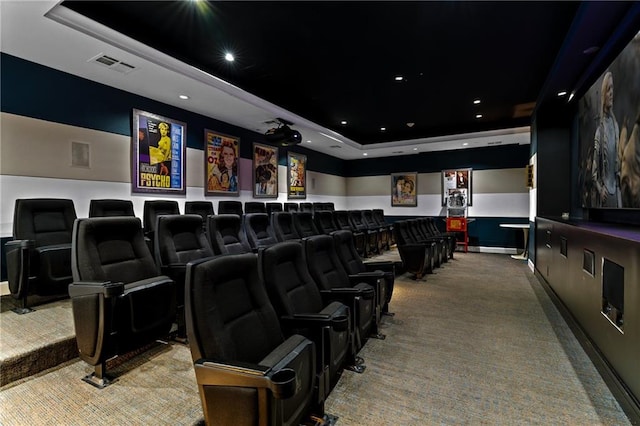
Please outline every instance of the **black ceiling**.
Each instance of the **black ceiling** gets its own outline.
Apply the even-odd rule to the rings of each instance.
[[[572,88],[556,86],[575,83],[591,60],[581,51],[602,40],[589,40],[581,35],[601,32],[605,41],[628,6],[620,2],[615,9],[605,3],[589,3],[591,19],[609,13],[605,24],[578,30],[574,21],[577,15],[587,15],[583,2],[460,2],[456,1],[394,2],[303,2],[107,1],[78,2],[65,0],[64,5],[137,40],[219,77],[247,91],[362,144],[366,144],[525,126],[530,124],[531,103],[538,101],[541,92]],[[566,64],[558,81],[551,81],[557,56],[562,51]],[[231,64],[222,58],[227,50],[234,53],[236,60]],[[563,51],[563,44],[574,43],[574,53]],[[400,83],[394,79],[398,74],[405,78]],[[473,99],[481,99],[480,105],[473,105]]]

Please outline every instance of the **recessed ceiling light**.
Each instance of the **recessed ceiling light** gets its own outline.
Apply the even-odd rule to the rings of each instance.
[[[305,141],[308,143],[312,143],[312,141],[310,140]]]
[[[235,59],[233,54],[228,52],[228,53],[225,54],[225,60],[227,60],[229,62],[233,62]]]
[[[364,152],[366,153],[363,153],[363,156],[368,156],[368,153]]]
[[[412,149],[415,151],[419,150],[418,149],[417,147]]]
[[[557,96],[562,97],[560,96],[564,96],[568,93],[565,91],[561,91],[557,93]]]
[[[380,130],[382,131],[386,131],[386,127],[381,127]]]
[[[416,124],[413,122],[407,122],[406,125],[411,128],[412,127]]]
[[[395,76],[395,81],[401,81],[403,80],[403,76]]]
[[[178,96],[180,97],[178,98],[185,100],[189,99],[189,96],[182,94]]]
[[[342,121],[341,122],[342,125],[346,125],[347,123],[348,122],[344,120]]]
[[[479,99],[475,99],[473,102],[473,104],[477,104],[476,105],[481,103],[481,100]]]
[[[476,114],[475,118],[478,119],[482,118],[482,114]]]
[[[461,145],[466,146],[470,145],[469,144],[468,142],[465,142]]]

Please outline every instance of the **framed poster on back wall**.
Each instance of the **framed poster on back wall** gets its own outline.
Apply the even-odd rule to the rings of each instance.
[[[150,193],[186,195],[186,124],[179,121],[142,111],[134,109],[132,121],[132,193]]]
[[[204,133],[205,141],[205,196],[212,195],[226,195],[239,196],[239,150],[240,140],[236,137],[222,134],[205,129]]]
[[[278,148],[272,146],[255,143],[253,145],[253,196],[256,198],[278,198]]]
[[[305,155],[293,153],[288,153],[287,170],[288,194],[288,199],[306,199],[306,170],[307,158]]]

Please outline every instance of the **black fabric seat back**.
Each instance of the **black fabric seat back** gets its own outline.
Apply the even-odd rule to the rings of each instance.
[[[323,211],[319,211],[314,214],[314,221],[319,232],[325,234],[329,234],[339,229],[335,223],[334,220],[332,211],[325,210]]]
[[[303,211],[293,213],[293,223],[297,231],[301,238],[320,234],[314,222],[312,213]]]
[[[335,206],[333,202],[325,202],[324,204],[324,208],[323,210],[333,211],[335,210]]]
[[[276,237],[279,242],[291,240],[296,240],[301,238],[299,234],[293,223],[293,218],[292,213],[288,212],[274,212],[271,217],[271,222],[273,231]]]
[[[322,202],[313,202],[312,204],[312,208],[313,214],[314,214],[319,211],[323,211],[324,209],[324,203]]]
[[[257,249],[261,247],[266,247],[277,243],[277,239],[273,232],[269,218],[269,216],[265,213],[252,213],[244,215],[243,226],[244,227],[248,242],[252,249]]]
[[[155,236],[155,256],[156,264],[160,267],[161,273],[170,277],[175,282],[177,314],[178,338],[186,338],[184,311],[185,277],[187,263],[194,260],[206,258],[214,256],[204,230],[202,216],[195,214],[187,214],[185,215],[162,215],[158,217]]]
[[[211,201],[185,201],[185,214],[196,214],[201,216],[203,220],[203,223],[206,223],[207,217],[215,214],[213,204]]]
[[[76,211],[72,200],[64,199],[17,199],[14,210],[13,233],[14,239],[35,241],[35,247],[48,246],[62,244],[70,244],[72,240],[72,234],[73,224],[76,218]]]
[[[352,285],[348,275],[337,255],[335,248],[333,237],[328,235],[317,235],[303,239],[303,244],[305,252],[305,258],[307,262],[310,274],[321,290],[331,290],[332,288],[351,287]]]
[[[214,254],[206,237],[201,216],[196,214],[190,214],[186,215],[165,215],[158,217],[158,221],[156,229],[156,251],[155,256],[157,265],[162,268],[171,265],[185,264],[193,260],[208,257],[212,257]]]
[[[285,340],[280,328],[278,318],[272,306],[258,274],[257,254],[246,253],[218,257],[190,267],[189,288],[191,313],[189,317],[192,327],[191,332],[195,338],[190,343],[193,360],[197,360],[201,358],[224,361],[238,361],[256,364]]]
[[[93,199],[90,201],[89,212],[89,217],[100,217],[123,216],[135,216],[132,200],[108,199]]]
[[[244,203],[244,212],[245,214],[256,213],[267,213],[266,208],[266,206],[264,202],[263,202],[248,201]]]
[[[356,249],[352,233],[349,231],[343,230],[339,230],[332,233],[334,240],[334,245],[339,259],[348,274],[356,274],[362,272],[366,272],[366,269],[362,260]]]
[[[279,212],[284,211],[283,208],[283,204],[279,202],[267,202],[266,205],[266,210],[267,214],[271,215],[275,212]]]
[[[226,254],[237,254],[250,252],[251,248],[247,240],[246,235],[242,226],[242,221],[240,216],[233,214],[220,214],[213,216],[209,216],[207,223],[207,236],[215,255]]]
[[[357,230],[366,230],[368,226],[364,223],[361,210],[349,210],[348,212],[348,216],[350,221],[353,228]]]
[[[243,206],[241,201],[227,200],[221,200],[218,204],[218,215],[227,214],[235,214],[242,217],[243,213]]]
[[[294,212],[299,211],[299,207],[298,203],[294,202],[285,202],[284,205],[284,211],[290,212]]]
[[[384,214],[384,210],[382,209],[373,209],[372,211],[373,217],[376,222],[379,226],[386,226],[390,225],[385,222]]]
[[[299,211],[304,212],[308,212],[313,213],[313,203],[309,202],[300,202],[299,205]]]
[[[414,244],[418,243],[418,241],[412,232],[409,224],[408,220],[403,220],[395,223],[394,231],[398,231],[395,234],[397,244],[400,245]]]
[[[333,214],[335,222],[338,228],[344,230],[353,230],[352,226],[349,220],[349,215],[348,211],[344,210],[334,210]]]
[[[161,215],[170,215],[180,214],[178,202],[169,200],[146,200],[144,203],[143,224],[145,235],[153,239],[153,232],[155,232],[157,217]]]
[[[316,363],[314,344],[300,335],[293,335],[285,339],[281,330],[278,317],[271,303],[259,276],[257,255],[249,253],[223,256],[190,264],[187,271],[186,308],[187,331],[206,424],[296,426],[302,423],[314,400],[315,375]],[[293,370],[295,384],[287,398],[279,399],[271,387],[271,379],[280,370]]]
[[[72,260],[73,281],[108,281],[128,283],[141,280],[160,275],[157,267],[142,234],[142,229],[139,219],[134,217],[114,217],[106,218],[78,219],[74,230],[75,234],[74,256]]]
[[[304,258],[303,247],[300,241],[287,241],[268,247],[260,252],[260,266],[268,293],[278,316],[320,312],[325,307],[318,287],[310,275]]]
[[[370,229],[376,229],[380,227],[373,217],[373,213],[372,210],[366,209],[361,211],[362,216],[362,220],[365,226]]]
[[[71,260],[71,248],[73,224],[77,216],[72,199],[17,199],[14,206],[13,229],[13,240],[5,244],[6,254],[7,278],[10,292],[13,297],[19,300],[22,306],[13,311],[20,313],[25,313],[30,311],[27,307],[27,295],[34,294],[45,296],[55,296],[59,298],[67,295],[67,286],[72,281]]]

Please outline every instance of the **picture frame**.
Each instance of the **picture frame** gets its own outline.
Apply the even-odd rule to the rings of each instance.
[[[288,190],[287,199],[306,199],[306,181],[307,159],[306,155],[289,152],[287,156],[287,186]]]
[[[239,196],[240,180],[239,168],[240,148],[240,138],[206,129],[205,128],[204,133],[205,159],[204,164],[205,171],[204,196]]]
[[[446,206],[448,197],[455,193],[461,195],[466,201],[467,206],[472,206],[472,168],[460,168],[458,169],[452,169],[442,170],[442,194],[441,192],[442,200],[442,206]]]
[[[408,172],[404,173],[391,173],[391,203],[392,207],[417,207],[418,172]]]
[[[132,193],[150,193],[170,195],[186,195],[186,124],[182,122],[155,114],[139,110],[133,108],[132,115],[132,179]]]
[[[273,146],[257,143],[253,143],[252,156],[253,194],[254,198],[278,198],[278,148]]]

